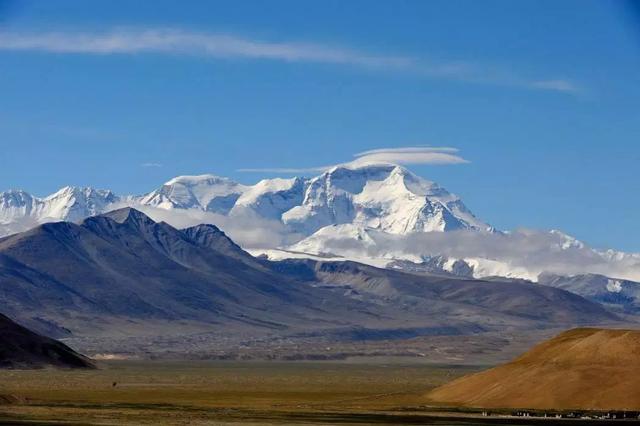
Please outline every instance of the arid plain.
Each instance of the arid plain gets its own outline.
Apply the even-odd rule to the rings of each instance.
[[[143,361],[102,361],[97,370],[10,370],[0,371],[0,392],[7,402],[0,406],[0,424],[23,422],[27,424],[193,424],[337,424],[368,424],[405,424],[416,416],[415,410],[424,405],[423,392],[465,374],[476,371],[481,367],[399,362],[391,359],[386,362],[256,362],[195,361],[191,362]]]

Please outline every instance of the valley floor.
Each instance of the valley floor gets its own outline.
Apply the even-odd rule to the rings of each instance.
[[[423,392],[431,388],[479,368],[470,366],[411,364],[400,365],[396,362],[220,362],[200,361],[178,362],[154,361],[107,361],[100,363],[100,369],[93,371],[36,370],[32,371],[0,371],[0,394],[13,403],[0,405],[0,424],[10,424],[21,421],[45,424],[165,424],[275,424],[404,423],[408,421],[398,408],[421,405]]]
[[[424,392],[460,376],[487,367],[417,363],[401,364],[396,360],[377,361],[323,362],[123,361],[102,361],[98,370],[62,370],[0,371],[0,425],[26,424],[33,425],[143,425],[147,424],[162,425],[287,425],[384,424],[388,425],[421,424],[453,425],[539,424],[542,419],[484,418],[477,413],[461,411],[447,412],[425,405]],[[567,420],[543,420],[545,425],[558,423],[566,424]],[[598,424],[594,421],[581,421],[580,424]]]

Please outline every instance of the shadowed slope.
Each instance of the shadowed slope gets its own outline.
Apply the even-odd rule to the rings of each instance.
[[[427,396],[431,401],[466,406],[493,408],[583,409],[619,409],[636,410],[640,408],[640,330],[614,330],[590,328],[579,328],[567,331],[540,344],[513,361],[489,370],[460,378],[431,392]]]
[[[417,307],[428,310],[431,314],[473,321],[477,324],[515,324],[519,323],[558,324],[588,324],[612,322],[618,319],[599,305],[569,292],[550,287],[525,282],[493,281],[458,278],[439,275],[415,274],[395,270],[383,269],[348,261],[340,262],[322,262],[310,260],[289,260],[273,263],[272,267],[284,273],[295,275],[301,280],[316,281],[346,292],[347,296],[371,301],[397,304],[405,310],[411,310]]]
[[[248,254],[242,251],[216,229],[188,230],[197,237],[208,231],[208,237],[193,240],[186,234],[164,223],[156,223],[140,212],[129,208],[86,219],[81,225],[63,222],[46,224],[29,231],[0,240],[0,295],[9,312],[24,316],[34,310],[41,316],[51,318],[76,331],[86,326],[94,329],[110,317],[153,320],[190,320],[218,324],[231,321],[239,323],[257,323],[272,327],[278,323],[312,317],[316,311],[311,297],[288,278],[279,276],[257,262]]]
[[[4,315],[0,314],[0,368],[41,368],[45,367],[80,368],[95,368],[89,360],[58,341],[37,334],[17,324]]]

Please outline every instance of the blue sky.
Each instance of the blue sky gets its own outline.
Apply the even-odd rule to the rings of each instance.
[[[503,230],[519,227],[561,229],[595,246],[640,251],[640,172],[640,28],[628,3],[612,1],[321,1],[226,2],[130,1],[0,1],[0,189],[20,188],[43,196],[65,185],[95,186],[123,193],[143,193],[176,175],[214,173],[248,183],[282,173],[238,171],[259,168],[304,168],[349,161],[355,153],[373,149],[431,145],[457,148],[467,163],[452,165],[415,164],[409,168],[457,193],[478,216]]]

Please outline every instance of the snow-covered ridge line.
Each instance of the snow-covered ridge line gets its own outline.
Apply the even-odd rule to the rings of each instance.
[[[323,258],[350,259],[376,265],[401,264],[409,268],[433,269],[437,272],[460,274],[480,278],[495,275],[511,278],[537,281],[542,273],[569,275],[589,273],[605,275],[617,279],[640,280],[640,254],[595,250],[561,231],[531,231],[497,232],[486,223],[475,217],[459,198],[435,183],[415,175],[403,167],[389,164],[336,166],[312,178],[301,177],[265,179],[253,185],[240,184],[230,179],[213,175],[181,176],[173,178],[155,190],[139,196],[118,196],[110,191],[88,188],[66,187],[47,197],[35,197],[23,191],[0,192],[0,236],[25,230],[44,222],[65,220],[76,221],[117,208],[131,206],[142,210],[156,220],[165,221],[177,227],[191,226],[200,223],[213,223],[222,229],[244,248],[278,257],[309,255]]]
[[[54,220],[64,220],[75,221],[104,212],[110,205],[121,200],[114,193],[108,190],[99,190],[88,187],[75,187],[67,186],[50,195],[40,198],[21,190],[12,190],[0,193],[0,224],[7,225],[13,222],[31,220],[39,223]]]
[[[110,191],[88,188],[66,187],[47,197],[39,198],[22,191],[9,191],[0,193],[0,224],[6,228],[12,226],[17,229],[53,220],[66,220],[75,221],[107,211],[116,204],[138,204],[166,210],[195,210],[229,216],[252,216],[280,222],[292,232],[308,237],[325,226],[341,224],[352,224],[395,234],[462,229],[487,230],[490,226],[475,217],[457,197],[436,184],[419,177],[400,166],[388,164],[369,164],[364,166],[337,166],[313,178],[265,179],[253,185],[244,185],[223,177],[213,175],[181,176],[171,179],[159,188],[141,196],[117,196]]]

